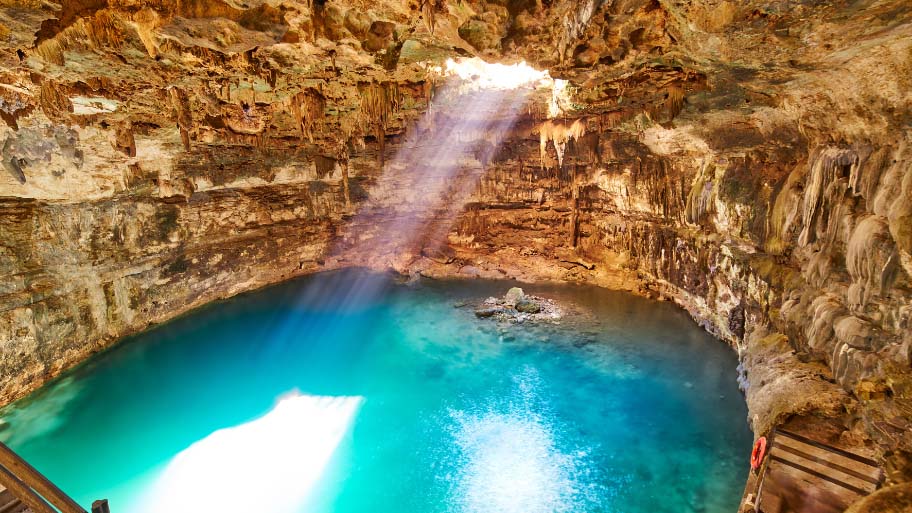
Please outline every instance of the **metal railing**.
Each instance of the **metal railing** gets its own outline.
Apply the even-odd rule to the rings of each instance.
[[[43,475],[4,444],[0,442],[0,484],[8,490],[11,494],[34,513],[87,513],[84,509]],[[110,513],[105,499],[92,504],[92,513]]]

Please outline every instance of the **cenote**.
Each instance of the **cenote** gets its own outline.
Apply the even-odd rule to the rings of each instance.
[[[734,512],[747,475],[751,443],[746,406],[736,384],[736,356],[725,344],[707,335],[675,306],[602,289],[571,286],[524,286],[526,290],[575,307],[558,325],[504,325],[478,318],[463,302],[505,293],[511,282],[425,280],[407,285],[385,275],[348,271],[314,275],[209,305],[122,342],[3,411],[2,439],[83,505],[107,497],[114,512],[255,511],[283,513],[316,512]]]

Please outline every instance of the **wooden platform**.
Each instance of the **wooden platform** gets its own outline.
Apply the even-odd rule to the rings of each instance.
[[[852,503],[879,488],[883,478],[882,470],[875,461],[810,439],[792,432],[780,429],[773,433],[765,472],[761,479],[757,510],[763,513],[841,513]]]
[[[26,506],[20,501],[8,490],[0,483],[0,513],[30,513]]]

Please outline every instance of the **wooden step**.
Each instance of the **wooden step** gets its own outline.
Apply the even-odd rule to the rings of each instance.
[[[802,437],[800,438],[793,434],[779,431],[774,439],[773,448],[778,449],[773,457],[777,458],[784,463],[836,484],[847,488],[861,495],[867,495],[876,490],[881,478],[881,470],[876,466],[865,461],[859,456],[838,451],[834,448],[825,449]]]
[[[24,504],[17,500],[13,501],[4,506],[0,507],[0,513],[30,513],[30,510]]]
[[[0,513],[23,513],[27,511],[26,506],[13,496],[11,492],[1,485],[0,486]]]
[[[847,505],[877,489],[882,479],[882,472],[875,461],[785,430],[777,430],[772,438],[759,504],[763,513],[841,513]]]

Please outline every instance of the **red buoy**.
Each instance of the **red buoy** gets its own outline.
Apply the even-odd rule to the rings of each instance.
[[[750,465],[751,463],[751,468],[755,470],[759,468],[762,462],[765,455],[767,443],[766,437],[759,437],[755,443],[751,456]]]

